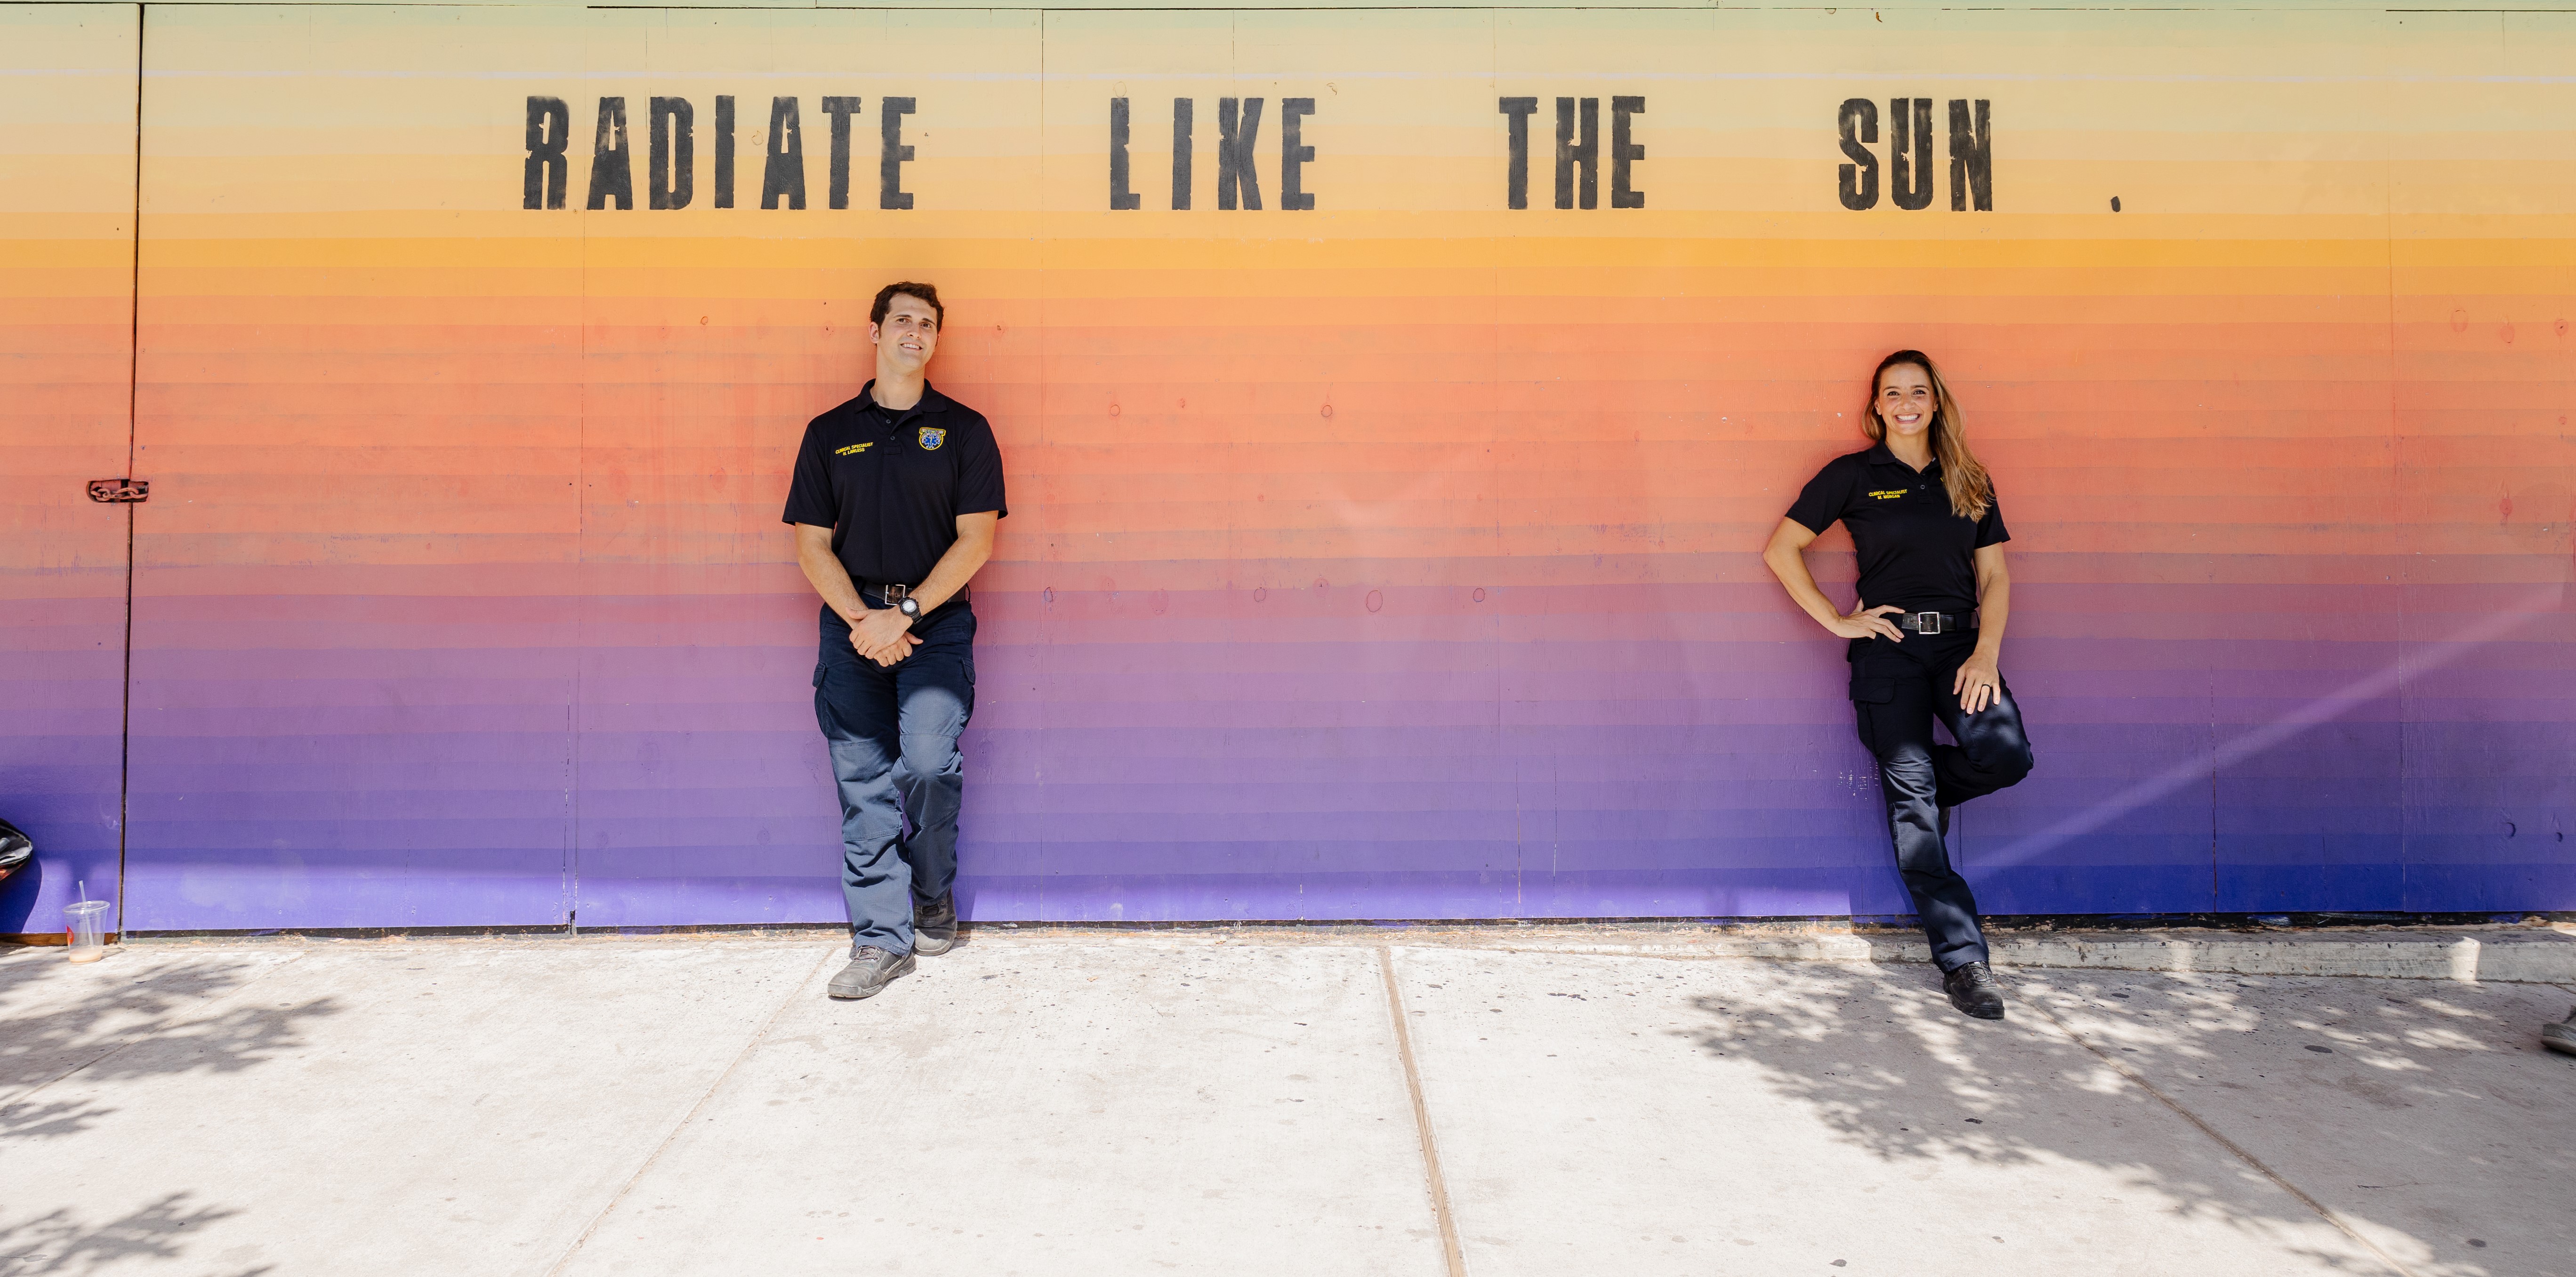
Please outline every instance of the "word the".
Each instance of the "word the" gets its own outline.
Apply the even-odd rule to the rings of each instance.
[[[1599,97],[1555,98],[1554,208],[1598,208]],[[1643,96],[1613,96],[1610,146],[1611,204],[1612,209],[1644,208],[1645,193],[1633,188],[1631,164],[1646,157],[1644,146],[1632,142],[1631,117],[1647,110]],[[1528,208],[1529,122],[1538,109],[1537,97],[1500,97],[1498,108],[1506,117],[1509,155],[1506,185],[1506,207],[1512,209]]]

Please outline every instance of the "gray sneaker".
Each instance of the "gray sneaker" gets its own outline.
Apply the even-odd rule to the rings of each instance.
[[[914,954],[935,956],[947,953],[956,944],[957,920],[952,895],[944,895],[935,901],[924,904],[917,903],[914,921],[915,944]]]
[[[913,972],[916,964],[912,954],[895,955],[875,946],[859,946],[854,950],[851,962],[830,981],[829,996],[836,999],[862,999],[876,995],[895,979]]]
[[[2544,1046],[2551,1050],[2576,1056],[2576,1009],[2572,1009],[2566,1021],[2546,1024],[2541,1029],[2541,1036]]]

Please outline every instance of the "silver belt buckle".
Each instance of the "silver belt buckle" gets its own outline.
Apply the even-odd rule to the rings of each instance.
[[[899,607],[903,600],[909,596],[911,587],[899,584],[890,584],[883,587],[882,592],[886,605],[890,608]]]
[[[1924,612],[1915,614],[1917,631],[1928,636],[1935,636],[1943,633],[1943,615],[1937,612]]]

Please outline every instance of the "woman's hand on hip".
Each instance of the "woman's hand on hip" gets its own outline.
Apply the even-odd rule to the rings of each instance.
[[[1953,692],[1965,712],[1973,714],[2000,702],[2000,676],[1996,656],[1980,651],[1972,654],[1959,668],[1954,678]]]
[[[1835,635],[1848,639],[1884,637],[1897,642],[1903,642],[1901,629],[1887,616],[1902,610],[1894,605],[1884,605],[1874,608],[1861,604],[1850,614],[1839,616],[1825,627]]]

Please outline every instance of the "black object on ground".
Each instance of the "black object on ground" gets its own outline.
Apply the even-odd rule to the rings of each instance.
[[[2541,1031],[2543,1045],[2552,1050],[2576,1056],[2576,1008],[2572,1008],[2566,1021],[2546,1024]]]
[[[0,882],[6,882],[33,860],[34,850],[32,839],[12,824],[0,819]]]

